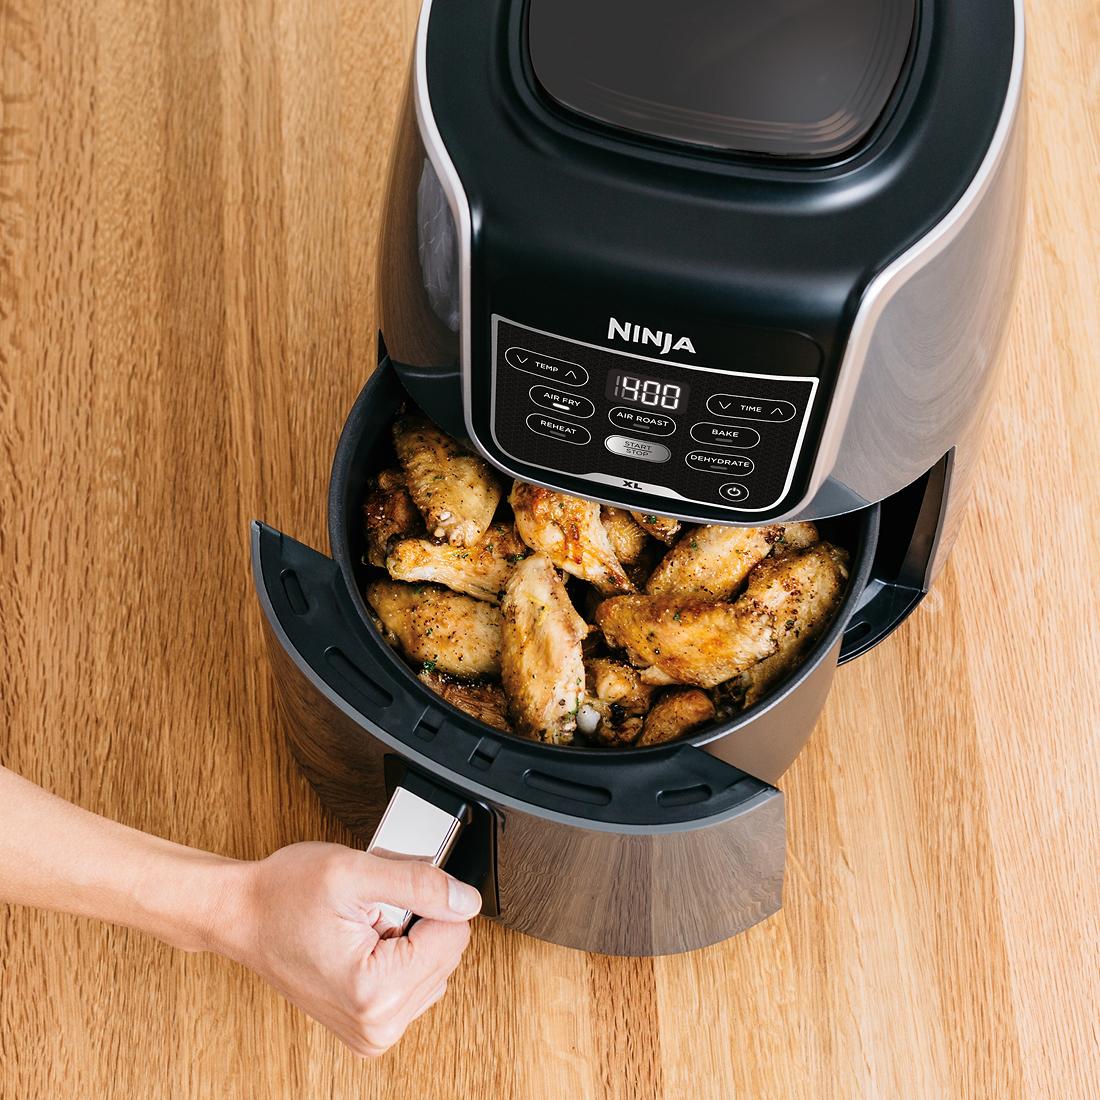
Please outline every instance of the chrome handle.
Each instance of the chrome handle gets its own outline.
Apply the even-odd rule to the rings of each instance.
[[[463,820],[408,789],[398,785],[367,848],[368,853],[388,858],[413,860],[439,867],[447,860],[464,824]],[[382,938],[398,937],[404,933],[412,918],[412,911],[384,903],[378,929]]]

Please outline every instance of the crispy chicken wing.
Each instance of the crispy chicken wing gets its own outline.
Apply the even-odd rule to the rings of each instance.
[[[422,670],[419,674],[419,679],[434,692],[459,709],[488,725],[510,733],[511,727],[507,718],[507,699],[501,686],[495,683],[472,683],[454,679],[434,671]]]
[[[586,699],[578,715],[578,729],[594,740],[609,745],[626,745],[635,742],[642,729],[642,717],[648,711],[654,690],[651,686],[643,682],[637,670],[626,664],[607,658],[593,658],[586,662]]]
[[[784,545],[789,533],[793,546],[803,545],[808,532],[814,533],[811,541],[816,541],[816,530],[811,523],[748,528],[710,525],[688,529],[652,572],[646,584],[646,592],[652,595],[677,594],[720,600],[729,598],[739,589],[752,568],[773,551],[773,546]]]
[[[577,715],[584,694],[585,672],[581,647],[589,627],[573,608],[560,577],[547,555],[536,554],[519,563],[508,580],[502,603],[502,678],[515,731],[527,737],[553,744],[572,743]]]
[[[385,566],[393,579],[410,582],[423,581],[440,583],[455,591],[496,604],[515,565],[529,553],[510,523],[494,523],[477,543],[468,548],[448,544],[437,544],[426,538],[406,539],[393,543],[385,560]]]
[[[397,539],[417,535],[423,531],[423,520],[406,489],[403,473],[398,470],[385,470],[378,475],[376,488],[369,494],[363,506],[363,511],[367,540],[367,558],[371,565],[383,567],[390,544]]]
[[[632,516],[642,529],[662,542],[671,545],[680,529],[681,525],[679,520],[650,513],[632,512]]]
[[[431,671],[436,670],[462,677],[498,676],[501,668],[501,618],[499,609],[485,602],[430,585],[411,585],[379,579],[366,587],[366,598],[381,622],[389,643],[399,648],[411,660]]]
[[[847,553],[830,544],[821,543],[821,553],[828,561],[822,563],[815,577],[815,583],[802,586],[799,590],[790,590],[790,598],[781,625],[777,650],[773,655],[753,666],[740,676],[740,685],[744,691],[744,707],[752,706],[776,682],[795,668],[807,651],[823,632],[831,620],[842,598],[844,582],[847,577]],[[778,561],[760,566],[780,567]]]
[[[777,558],[791,555],[808,548],[819,541],[820,536],[816,525],[811,522],[797,522],[781,525],[782,533],[775,541],[773,545],[772,556]]]
[[[599,504],[516,480],[510,498],[518,533],[529,547],[546,555],[554,565],[594,585],[605,594],[634,591],[634,587],[625,573],[602,523]]]
[[[659,744],[674,740],[713,719],[716,713],[714,704],[705,692],[695,688],[670,692],[661,697],[646,716],[641,735],[634,743],[640,747]]]
[[[611,646],[625,648],[633,664],[646,669],[643,678],[656,683],[678,682],[708,688],[725,682],[778,651],[784,635],[796,629],[802,614],[815,619],[834,605],[846,577],[843,552],[824,542],[787,558],[764,561],[751,572],[744,592],[734,604],[673,595],[616,597],[603,602],[596,610],[596,619]]]
[[[397,420],[393,428],[395,450],[405,473],[409,494],[424,518],[430,537],[469,548],[480,539],[489,526],[502,495],[501,486],[488,464],[480,457],[472,454],[422,416],[410,415]]]
[[[613,549],[620,563],[627,565],[635,563],[646,548],[646,534],[638,525],[629,512],[605,505],[601,510],[601,519]]]

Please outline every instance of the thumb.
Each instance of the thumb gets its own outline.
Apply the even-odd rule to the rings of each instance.
[[[360,891],[369,893],[370,899],[396,905],[419,916],[442,921],[470,920],[480,912],[483,900],[478,890],[428,863],[363,854],[363,860],[368,861]]]

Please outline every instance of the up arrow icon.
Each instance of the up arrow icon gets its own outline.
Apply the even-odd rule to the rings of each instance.
[[[780,419],[785,418],[786,414],[783,409],[777,406],[778,407],[774,407],[770,415],[774,418],[776,417]]]

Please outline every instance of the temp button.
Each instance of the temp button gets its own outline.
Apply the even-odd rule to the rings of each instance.
[[[686,464],[693,469],[701,471],[729,476],[746,476],[754,471],[754,463],[745,456],[733,454],[721,454],[700,450],[690,450],[685,457]]]
[[[671,456],[669,448],[659,443],[631,438],[619,435],[613,435],[606,438],[604,442],[606,449],[615,454],[648,462],[659,463],[667,462]]]
[[[535,413],[527,416],[526,421],[527,427],[532,431],[540,435],[560,440],[577,445],[583,445],[591,442],[591,436],[587,429],[580,425],[562,421],[550,416]]]
[[[707,408],[713,414],[730,418],[779,423],[792,420],[797,414],[796,405],[779,399],[753,398],[737,395],[719,393],[707,398]]]
[[[505,360],[511,367],[529,374],[540,376],[573,386],[581,386],[588,382],[589,376],[585,368],[577,364],[537,353],[518,347],[509,347],[505,353]]]

